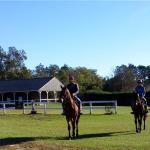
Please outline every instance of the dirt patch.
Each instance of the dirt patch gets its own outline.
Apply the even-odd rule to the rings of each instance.
[[[24,143],[18,144],[14,144],[5,146],[1,146],[0,149],[1,150],[81,150],[83,149],[72,147],[67,147],[60,145],[47,145],[44,143],[30,142],[26,142]]]

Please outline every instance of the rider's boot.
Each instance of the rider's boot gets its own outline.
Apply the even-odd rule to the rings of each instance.
[[[83,113],[81,111],[81,104],[79,102],[78,105],[77,105],[79,110],[79,114],[82,115]]]

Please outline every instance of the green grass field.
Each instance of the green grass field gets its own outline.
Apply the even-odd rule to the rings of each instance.
[[[47,149],[56,150],[150,150],[150,125],[149,127],[150,120],[149,116],[147,119],[146,126],[146,130],[141,133],[135,133],[134,119],[130,112],[131,111],[129,107],[118,107],[118,115],[106,115],[102,112],[97,110],[93,112],[93,115],[86,114],[81,116],[79,124],[79,138],[75,140],[68,140],[67,137],[68,136],[67,125],[65,118],[65,116],[60,115],[60,111],[57,112],[57,110],[46,115],[39,113],[35,115],[31,115],[27,114],[23,115],[21,110],[17,112],[16,110],[8,111],[7,110],[7,114],[3,115],[1,109],[0,116],[0,149],[6,149],[11,150],[18,149],[27,150],[32,149],[39,150],[49,150]]]

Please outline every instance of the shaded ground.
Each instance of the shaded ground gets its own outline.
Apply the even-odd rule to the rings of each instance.
[[[44,139],[50,139],[50,137],[14,137],[16,138],[13,137],[9,138],[0,139],[0,150],[83,150],[82,148],[71,147],[69,146],[65,146],[53,144],[54,145],[47,144],[43,141],[41,141],[41,139],[43,140]],[[64,140],[68,139],[67,137],[63,137],[58,140]],[[39,138],[40,140],[40,141],[37,141]],[[84,150],[87,150],[87,149],[84,148]]]
[[[26,143],[16,144],[12,144],[5,146],[0,146],[0,150],[83,150],[84,149],[78,148],[70,147],[66,147],[62,146],[64,147],[57,145],[46,145],[45,143],[29,142],[24,142]],[[85,148],[84,150],[87,150]]]
[[[47,144],[43,141],[40,140],[43,139],[50,139],[50,137],[14,137],[10,138],[8,138],[0,139],[0,150],[83,150],[83,148],[73,147],[70,146],[54,145],[55,144],[51,145]],[[120,135],[124,135],[135,134],[135,132],[127,131],[123,132],[110,132],[106,133],[88,134],[80,135],[78,139],[88,138],[103,137],[116,136]],[[59,140],[66,140],[69,138],[65,137],[60,137],[55,139]],[[84,150],[88,150],[90,149],[84,148]],[[39,140],[41,141],[36,141]]]

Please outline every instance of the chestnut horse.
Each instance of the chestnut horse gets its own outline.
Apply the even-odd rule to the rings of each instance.
[[[145,131],[145,123],[147,115],[145,112],[144,102],[137,93],[135,96],[136,96],[136,103],[134,109],[134,114],[135,122],[136,132],[139,133],[141,132],[142,121],[143,119],[144,124],[143,128]]]
[[[78,124],[80,116],[79,109],[77,105],[73,99],[73,98],[70,93],[66,86],[65,87],[61,87],[62,89],[61,93],[60,94],[60,98],[62,102],[63,100],[63,106],[64,104],[63,110],[64,108],[64,113],[65,113],[68,126],[69,139],[71,139],[71,132],[70,134],[71,126],[72,124],[72,138],[78,137]]]

